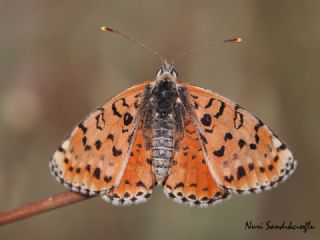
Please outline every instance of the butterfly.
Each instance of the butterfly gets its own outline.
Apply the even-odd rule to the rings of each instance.
[[[172,65],[165,61],[157,72],[155,80],[147,81],[123,91],[99,107],[79,123],[56,151],[50,161],[50,170],[57,180],[72,191],[92,196],[99,195],[105,200],[115,205],[127,205],[141,203],[150,198],[154,187],[158,185],[163,186],[164,192],[168,197],[179,203],[184,203],[188,205],[205,207],[221,201],[234,194],[255,193],[270,189],[282,182],[295,170],[297,162],[284,142],[258,118],[234,102],[209,90],[183,82],[178,81],[178,73]]]

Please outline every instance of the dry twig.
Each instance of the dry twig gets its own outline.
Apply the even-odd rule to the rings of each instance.
[[[61,207],[82,201],[86,199],[91,198],[90,197],[77,193],[68,191],[68,192],[59,193],[44,199],[37,201],[31,203],[21,207],[5,212],[0,212],[0,225],[4,225],[16,221],[29,217],[45,212]]]

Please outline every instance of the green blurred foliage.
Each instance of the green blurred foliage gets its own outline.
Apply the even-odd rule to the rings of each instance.
[[[149,44],[169,59],[181,51],[205,43],[240,36],[244,39],[244,43],[238,46],[222,44],[187,56],[175,64],[181,79],[210,89],[232,99],[260,117],[285,140],[299,161],[298,169],[289,180],[272,191],[250,196],[238,196],[212,208],[202,209],[178,205],[164,196],[158,187],[151,200],[144,204],[130,207],[116,207],[105,203],[98,198],[60,209],[0,228],[0,239],[60,239],[222,239],[319,239],[320,194],[319,187],[320,154],[318,150],[320,131],[319,95],[320,31],[320,1],[235,0],[219,1],[164,0],[122,1],[18,1],[0,0],[0,210],[5,210],[66,190],[51,177],[48,168],[48,161],[56,147],[82,117],[118,92],[142,81],[153,78],[160,63],[159,59],[140,47],[117,36],[100,32],[100,26],[107,24]],[[301,224],[310,219],[317,228],[305,234],[297,231],[249,231],[244,229],[246,220],[252,220],[258,223],[270,220],[276,223],[286,220]]]

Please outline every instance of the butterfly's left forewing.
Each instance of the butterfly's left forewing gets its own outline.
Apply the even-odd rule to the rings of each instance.
[[[192,109],[192,114],[198,130],[201,135],[202,143],[208,157],[206,160],[211,173],[215,180],[220,186],[235,192],[242,193],[258,192],[265,189],[269,189],[287,178],[294,170],[296,166],[296,161],[284,143],[260,120],[238,105],[226,98],[202,88],[190,85],[185,85],[185,89],[187,97],[185,104],[189,104]]]
[[[136,134],[136,127],[138,123],[138,109],[143,100],[146,84],[142,84],[133,87],[121,93],[101,106],[81,122],[64,141],[55,153],[50,162],[50,169],[53,175],[62,183],[73,191],[91,195],[115,188],[119,185],[127,165],[132,149],[131,143],[134,142]]]

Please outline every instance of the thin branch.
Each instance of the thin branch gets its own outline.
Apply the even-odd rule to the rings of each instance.
[[[68,205],[76,203],[90,198],[90,197],[77,193],[68,191],[68,192],[59,193],[38,201],[33,202],[24,206],[11,210],[4,212],[0,212],[0,225],[4,225],[10,223],[42,213],[58,208]]]

